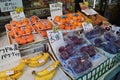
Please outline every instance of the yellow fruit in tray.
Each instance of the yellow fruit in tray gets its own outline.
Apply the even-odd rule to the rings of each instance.
[[[8,70],[0,72],[0,78],[3,78],[3,79],[15,74],[18,72],[22,71],[23,70],[25,66],[25,62],[21,61],[20,64]],[[1,80],[2,79],[0,79],[0,80]],[[6,78],[6,80],[7,80],[7,79]]]
[[[26,62],[28,63],[28,66],[33,67],[38,67],[45,64],[47,61],[49,57],[49,54],[48,53],[44,53],[42,57],[38,60],[36,61],[30,61]]]
[[[32,57],[27,59],[27,61],[36,61],[40,59],[42,56],[43,58],[43,54],[41,53],[39,53],[39,55]]]
[[[50,73],[46,75],[39,77],[41,76],[35,76],[35,80],[52,80],[52,79],[55,75],[56,74],[56,70],[55,70]]]
[[[34,71],[33,70],[33,74],[37,75],[38,76],[43,76],[48,74],[52,72],[52,71],[56,71],[55,70],[58,66],[59,65],[59,61],[56,61],[54,62],[46,68],[41,71],[36,71],[38,72]]]
[[[16,73],[12,75],[11,74],[8,78],[10,79],[8,80],[16,80],[21,76],[22,76],[23,73],[20,71]]]

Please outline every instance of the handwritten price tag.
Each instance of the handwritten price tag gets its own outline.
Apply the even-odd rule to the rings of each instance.
[[[56,3],[54,3],[49,5],[50,7],[50,11],[52,19],[54,19],[55,16],[58,16],[63,15],[62,9],[62,5],[64,5],[60,2]]]
[[[23,19],[24,17],[25,19],[25,15],[24,12],[19,12],[19,13],[15,11],[14,12],[10,12],[10,13],[12,20],[15,20],[19,21]]]
[[[87,32],[93,29],[93,25],[90,23],[88,23],[84,22],[83,24],[82,22],[83,29],[86,33]]]
[[[11,61],[13,61],[21,59],[21,57],[18,49],[16,44],[14,45],[8,45],[1,48],[0,49],[0,65],[8,63]]]

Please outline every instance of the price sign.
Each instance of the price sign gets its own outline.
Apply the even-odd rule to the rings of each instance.
[[[16,44],[12,45],[5,46],[1,48],[0,49],[0,65],[8,63],[12,61],[19,60],[21,58],[18,48]]]
[[[1,12],[13,11],[14,10],[18,7],[23,7],[22,0],[0,0],[0,4]]]
[[[52,48],[54,52],[54,53],[58,53],[58,50],[57,50],[60,46],[64,46],[65,44],[62,33],[59,29],[57,32],[56,32],[52,30],[48,30],[47,32],[49,41]]]
[[[83,24],[82,22],[83,29],[86,33],[87,32],[93,29],[93,25],[90,23],[88,23],[84,22]]]
[[[15,10],[14,12],[10,12],[10,13],[12,20],[15,20],[19,21],[23,19],[24,17],[25,19],[25,15],[24,12],[19,12],[18,14]]]
[[[54,19],[55,16],[59,16],[63,15],[62,9],[62,5],[64,5],[60,2],[58,2],[56,3],[48,5],[50,6],[50,11],[52,19]]]

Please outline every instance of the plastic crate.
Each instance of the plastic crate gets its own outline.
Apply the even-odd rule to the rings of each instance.
[[[109,58],[102,63],[98,66],[87,73],[83,75],[76,79],[77,80],[98,80],[98,78],[99,78],[107,72],[117,64],[120,60],[120,54],[119,52],[116,56],[111,59]]]

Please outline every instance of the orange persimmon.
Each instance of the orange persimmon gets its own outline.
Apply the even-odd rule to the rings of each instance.
[[[10,32],[12,30],[12,26],[9,24],[7,24],[6,27]]]
[[[18,32],[18,36],[23,36],[25,32],[24,30],[19,30]]]
[[[40,33],[43,37],[47,37],[47,33],[44,29],[44,31],[41,31]]]
[[[25,29],[25,34],[31,34],[33,32],[29,29]]]
[[[14,31],[10,31],[9,34],[13,39],[15,36],[15,35]]]
[[[28,43],[29,42],[33,42],[34,41],[33,36],[31,33],[30,35],[28,35],[26,39]]]
[[[15,37],[15,40],[18,44],[20,42],[21,38],[22,37]]]
[[[65,30],[71,30],[71,26],[65,26]]]
[[[26,39],[25,38],[21,38],[19,42],[19,44],[21,44],[22,45],[27,43]]]

